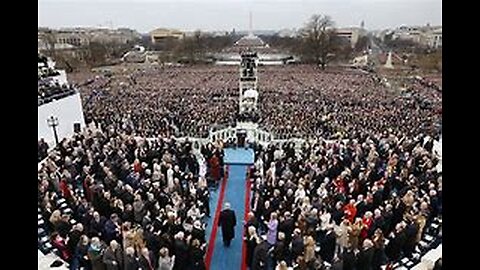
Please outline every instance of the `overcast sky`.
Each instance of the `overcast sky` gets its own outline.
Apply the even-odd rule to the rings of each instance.
[[[78,26],[99,26],[128,27],[144,33],[160,27],[175,28],[183,30],[233,30],[248,30],[248,24],[249,10],[253,15],[253,28],[257,30],[278,30],[286,28],[299,28],[314,13],[331,15],[337,26],[359,26],[361,21],[365,20],[365,27],[370,30],[396,27],[400,25],[424,25],[428,23],[439,26],[442,22],[442,0],[268,0],[96,0],[38,0],[38,25],[56,28]]]

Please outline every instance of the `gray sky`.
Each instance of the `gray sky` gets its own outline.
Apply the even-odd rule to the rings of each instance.
[[[396,27],[400,25],[424,25],[428,23],[439,26],[442,22],[442,0],[276,0],[137,0],[38,0],[38,25],[56,28],[61,27],[84,26],[98,26],[129,27],[144,33],[160,27],[175,28],[183,30],[230,30],[234,29],[239,30],[248,30],[248,16],[250,9],[253,14],[253,28],[257,30],[278,30],[286,28],[299,28],[314,13],[331,15],[337,26],[359,26],[361,21],[365,20],[365,27],[370,30]]]

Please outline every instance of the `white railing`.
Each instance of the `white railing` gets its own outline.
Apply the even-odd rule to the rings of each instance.
[[[235,140],[237,137],[237,131],[242,130],[246,132],[246,141],[251,143],[254,142],[263,146],[268,144],[274,141],[274,137],[271,133],[258,128],[257,124],[249,123],[240,123],[235,127],[230,127],[224,128],[219,130],[211,131],[208,137],[209,141],[213,141],[222,140],[222,141]]]

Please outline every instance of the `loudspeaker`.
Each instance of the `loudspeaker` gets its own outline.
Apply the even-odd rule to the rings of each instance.
[[[74,132],[77,133],[81,132],[81,127],[80,123],[74,123],[73,128],[74,128]]]

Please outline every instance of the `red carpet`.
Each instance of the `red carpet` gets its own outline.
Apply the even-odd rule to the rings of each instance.
[[[220,192],[217,204],[217,206],[211,232],[207,251],[205,260],[206,268],[210,270],[210,266],[213,252],[215,246],[216,234],[217,234],[219,218],[222,207],[225,194],[225,190],[226,184],[228,177],[228,164],[227,167],[225,171],[225,175],[223,180],[221,183]]]
[[[247,178],[245,182],[246,187],[245,206],[244,222],[246,223],[249,211],[250,203],[251,184],[250,183],[250,168],[247,167]],[[246,245],[244,241],[242,239],[242,257],[241,270],[245,270],[247,269],[246,260]],[[247,228],[243,228],[242,236],[246,234],[245,229]]]

